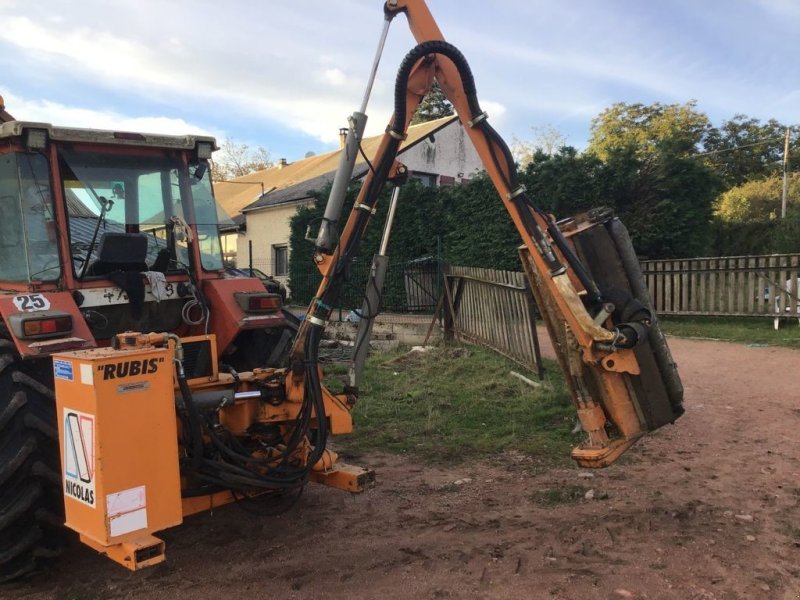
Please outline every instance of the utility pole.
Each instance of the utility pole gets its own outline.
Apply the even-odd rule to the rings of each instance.
[[[783,186],[782,193],[781,216],[782,219],[786,217],[788,196],[788,174],[789,146],[790,128],[787,127],[785,136],[785,140],[783,162]]]

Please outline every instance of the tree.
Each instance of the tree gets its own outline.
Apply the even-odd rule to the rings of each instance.
[[[707,154],[707,160],[720,174],[727,188],[738,186],[746,182],[771,176],[780,172],[783,155],[786,126],[773,119],[762,124],[759,120],[742,114],[737,114],[717,128],[711,128],[704,142],[704,148]],[[800,127],[794,127],[794,141],[790,150],[790,156],[798,156],[800,152],[800,138],[796,135],[800,131]]]
[[[650,157],[630,159],[630,155],[611,158],[606,165],[607,170],[617,172],[616,179],[624,178],[622,183],[629,185],[628,189],[607,192],[607,197],[620,198],[616,203],[616,211],[629,230],[637,252],[650,258],[673,258],[701,256],[705,251],[708,243],[709,227],[713,209],[713,202],[720,190],[720,181],[716,174],[700,159],[668,151],[664,151]],[[626,167],[618,167],[619,160],[625,161]]]
[[[529,140],[522,140],[514,136],[512,140],[511,149],[514,157],[521,167],[525,167],[534,160],[535,155],[540,152],[548,156],[553,155],[567,145],[567,141],[565,136],[561,132],[551,125],[548,124],[543,126],[534,126],[530,128],[533,133],[533,138]]]
[[[212,162],[212,178],[216,181],[224,181],[271,167],[273,164],[268,150],[260,146],[253,151],[246,143],[238,143],[230,136],[223,141]]]
[[[533,200],[539,207],[560,217],[568,216],[601,206],[611,207],[628,227],[637,253],[652,258],[670,258],[697,255],[705,250],[713,200],[720,189],[718,180],[713,171],[700,159],[677,154],[666,149],[641,157],[634,146],[611,149],[606,160],[600,160],[593,152],[580,154],[573,148],[568,147],[551,156],[539,152],[528,166],[522,178]]]
[[[547,154],[539,149],[528,164],[522,177],[524,183],[532,199],[539,207],[560,217],[584,211],[590,208],[604,204],[597,183],[603,179],[601,175],[603,164],[596,156],[587,153],[579,154],[575,148],[564,145],[560,150],[552,154]]]
[[[676,154],[691,154],[697,152],[703,143],[711,127],[708,117],[696,109],[696,101],[692,100],[684,104],[666,104],[656,103],[652,105],[617,103],[606,109],[592,121],[588,151],[605,160],[617,149],[630,147],[635,149],[637,156],[651,155],[660,150],[668,150]]]
[[[455,114],[452,104],[446,98],[438,82],[434,80],[432,87],[420,103],[418,108],[412,119],[410,124],[413,125],[430,121]]]
[[[735,222],[766,221],[780,217],[782,197],[782,176],[772,176],[761,180],[749,181],[728,190],[719,197],[715,206],[715,215],[726,221]],[[789,207],[796,206],[800,209],[800,173],[790,174],[788,194]]]

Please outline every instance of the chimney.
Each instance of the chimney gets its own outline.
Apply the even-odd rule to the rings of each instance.
[[[4,100],[2,96],[0,96],[0,124],[7,122],[14,121],[14,117],[7,112],[6,113],[5,107]]]
[[[345,146],[348,130],[347,128],[339,128],[339,133],[340,149],[344,148]]]
[[[285,158],[280,158],[277,166],[280,170],[288,165],[287,159]]]

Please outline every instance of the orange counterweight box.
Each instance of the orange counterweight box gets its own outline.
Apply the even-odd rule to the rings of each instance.
[[[53,359],[66,517],[66,525],[79,533],[82,541],[132,570],[161,562],[165,559],[163,542],[151,533],[182,523],[182,512],[173,381],[172,350],[165,348],[122,350],[104,348],[55,354]]]

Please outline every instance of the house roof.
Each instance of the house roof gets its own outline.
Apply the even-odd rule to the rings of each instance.
[[[229,215],[236,215],[241,212],[254,210],[310,198],[310,193],[323,187],[332,180],[339,163],[340,150],[334,151],[300,160],[281,167],[276,166],[233,179],[229,182],[214,182],[215,197]],[[408,127],[408,138],[401,144],[401,153],[457,119],[455,115]],[[362,146],[365,154],[372,160],[377,151],[383,135],[363,139]],[[366,171],[366,164],[363,157],[359,154],[353,176],[361,177]],[[266,194],[261,194],[262,184]],[[252,182],[252,186],[241,185]]]

